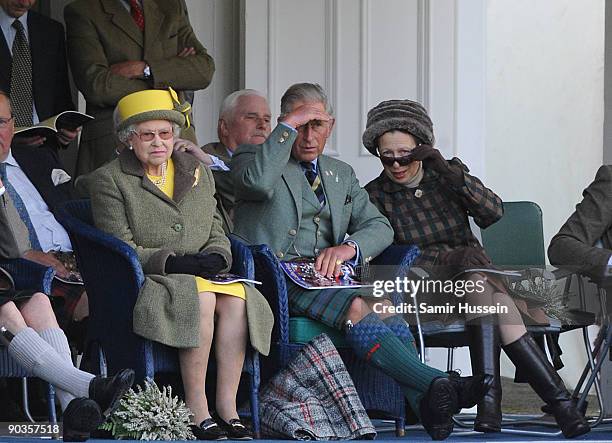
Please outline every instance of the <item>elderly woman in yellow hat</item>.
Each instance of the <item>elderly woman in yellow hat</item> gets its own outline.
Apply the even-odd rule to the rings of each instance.
[[[182,127],[188,124],[189,105],[180,105],[173,90],[145,90],[128,95],[119,101],[114,115],[118,137],[127,146],[114,161],[93,172],[89,180],[93,215],[96,226],[128,243],[136,250],[146,276],[134,310],[134,331],[141,336],[179,349],[179,359],[186,401],[194,416],[193,432],[198,439],[212,440],[231,439],[251,439],[251,433],[239,420],[236,408],[236,397],[248,335],[253,347],[264,354],[268,354],[272,319],[271,310],[259,292],[241,283],[218,285],[206,279],[231,268],[230,244],[222,229],[221,219],[216,209],[214,181],[211,171],[191,155],[173,150],[174,138]],[[204,388],[206,372],[213,336],[215,341],[217,372],[216,416],[211,418]],[[254,321],[250,313],[258,311],[257,327],[251,327]]]

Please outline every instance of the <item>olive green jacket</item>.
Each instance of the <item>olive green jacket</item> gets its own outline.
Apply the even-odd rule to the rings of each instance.
[[[76,0],[66,6],[64,13],[67,35],[67,51],[73,77],[77,87],[83,94],[87,102],[87,113],[97,118],[83,126],[77,162],[77,176],[88,173],[114,158],[118,142],[113,128],[112,115],[114,107],[121,98],[131,93],[151,88],[164,89],[170,86],[179,92],[204,89],[210,84],[214,71],[214,61],[197,38],[190,24],[184,0],[147,0],[143,2],[145,25],[144,32],[140,31],[121,0]],[[129,79],[111,72],[110,65],[127,61],[144,61],[150,66],[152,77],[149,81],[140,78]],[[196,52],[194,56],[178,57],[179,51],[192,46]],[[180,135],[195,142],[195,133],[191,131]]]
[[[229,269],[231,262],[230,244],[221,227],[221,220],[216,208],[214,181],[210,169],[201,166],[195,157],[177,151],[172,156],[175,167],[174,197],[170,199],[147,178],[142,166],[132,151],[125,149],[117,159],[93,172],[89,179],[93,215],[96,226],[126,242],[136,250],[146,277],[134,310],[133,320],[135,333],[150,339],[178,348],[195,347],[199,345],[199,311],[198,294],[194,276],[182,274],[165,274],[165,264],[168,256],[202,252],[219,254],[225,258]],[[270,308],[263,297],[257,290],[245,285],[247,293],[247,311],[251,345],[266,356],[269,350],[273,316]]]

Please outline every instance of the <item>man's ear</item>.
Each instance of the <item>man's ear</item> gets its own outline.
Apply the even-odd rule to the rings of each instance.
[[[335,124],[335,118],[331,118],[333,119],[329,120],[329,125],[327,137],[330,137],[333,130],[333,128]]]
[[[218,134],[220,138],[222,137],[227,138],[229,135],[229,129],[227,128],[227,124],[225,120],[223,119],[219,119],[218,124]]]

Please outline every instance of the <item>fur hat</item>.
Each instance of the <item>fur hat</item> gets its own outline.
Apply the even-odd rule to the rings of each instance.
[[[367,117],[366,129],[363,134],[362,139],[364,145],[369,152],[378,157],[378,138],[387,132],[394,130],[398,130],[407,132],[417,138],[419,142],[433,145],[435,140],[433,130],[433,124],[427,113],[427,111],[420,103],[405,99],[407,100],[393,100],[383,101],[369,111]]]
[[[188,102],[181,104],[175,91],[171,87],[167,90],[146,90],[135,92],[124,97],[117,103],[118,121],[116,130],[120,131],[134,124],[152,120],[167,120],[188,128],[190,125],[189,118],[189,114],[191,107]]]

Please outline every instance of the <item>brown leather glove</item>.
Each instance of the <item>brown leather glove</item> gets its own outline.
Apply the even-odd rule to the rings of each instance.
[[[433,170],[437,172],[444,177],[454,186],[460,187],[463,183],[463,176],[462,171],[455,167],[451,167],[446,159],[442,155],[439,150],[429,145],[424,144],[418,146],[410,151],[410,156],[413,161],[422,161],[425,168]]]

